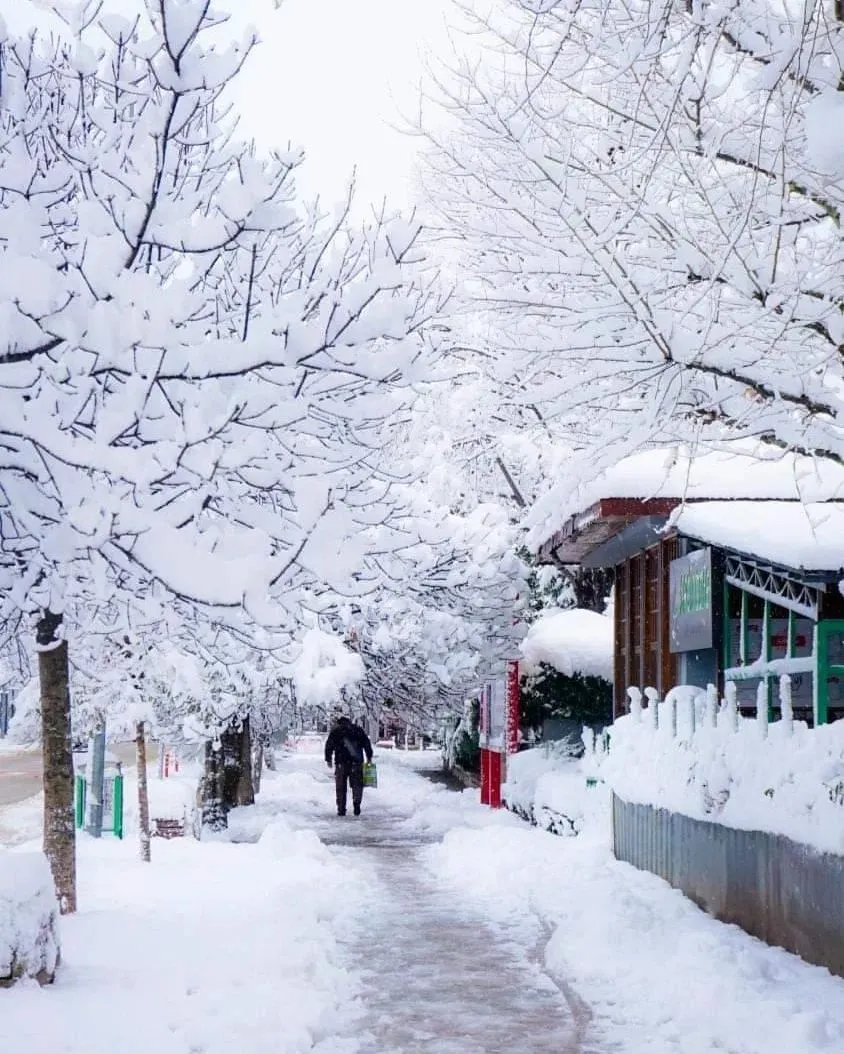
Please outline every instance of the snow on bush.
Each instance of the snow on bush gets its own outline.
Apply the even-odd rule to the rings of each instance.
[[[507,778],[502,787],[502,798],[509,809],[535,825],[558,835],[576,835],[582,830],[586,817],[590,815],[595,795],[586,788],[586,778],[579,761],[572,756],[572,745],[567,743],[547,743],[535,748],[521,752],[507,759]]]
[[[699,690],[686,687],[670,692],[664,702],[653,702],[643,711],[634,703],[632,713],[616,720],[610,732],[610,751],[591,755],[583,762],[586,772],[604,779],[625,801],[651,805],[743,830],[760,830],[782,835],[825,852],[844,853],[844,721],[811,729],[803,722],[755,720],[739,717],[728,701],[721,704]]]
[[[58,931],[58,908],[51,874],[46,858],[40,853],[15,853],[0,848],[0,987],[7,987],[24,978],[32,978],[44,985],[53,981],[60,956],[60,947]]]
[[[579,675],[600,677],[611,681],[613,676],[613,625],[611,619],[592,611],[574,608],[566,610],[551,610],[539,617],[531,626],[521,646],[521,673],[528,675],[537,672],[544,662],[567,676]]]

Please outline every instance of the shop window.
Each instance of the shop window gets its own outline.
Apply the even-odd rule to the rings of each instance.
[[[826,659],[829,665],[844,667],[844,629],[834,629],[826,632]]]
[[[844,711],[844,672],[827,675],[826,679],[827,693],[828,720],[833,720],[840,716]]]
[[[817,624],[819,686],[817,704],[817,719],[821,724],[844,717],[844,620],[824,620]]]
[[[811,672],[790,673],[791,683],[792,706],[794,718],[805,722],[811,726],[814,722],[814,678]],[[779,708],[779,696],[778,687],[775,683],[775,689],[773,695],[775,705]]]
[[[760,597],[747,593],[746,598],[746,624],[744,640],[745,644],[745,658],[744,665],[753,664],[763,658],[763,636],[764,602]]]
[[[756,698],[759,679],[755,678],[745,679],[735,681],[736,689],[736,697],[738,706],[744,717],[750,717],[756,714]]]
[[[789,657],[804,657],[811,656],[813,652],[813,638],[814,622],[810,619],[791,613],[786,609],[774,604],[769,604],[770,642],[770,659],[783,659]]]

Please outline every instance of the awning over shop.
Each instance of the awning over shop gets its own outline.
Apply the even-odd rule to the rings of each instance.
[[[538,548],[537,555],[540,563],[580,564],[594,551],[619,534],[636,521],[645,518],[661,517],[664,521],[680,504],[680,498],[661,498],[645,500],[633,498],[608,497],[600,499],[587,509],[570,517],[563,526]]]

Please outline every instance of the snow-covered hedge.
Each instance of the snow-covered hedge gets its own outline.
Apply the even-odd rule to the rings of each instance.
[[[548,743],[507,758],[506,782],[502,785],[502,798],[508,809],[535,825],[559,835],[576,835],[582,830],[585,818],[594,806],[595,794],[586,787],[586,778],[579,761],[571,756],[571,748],[565,744]]]
[[[562,610],[552,609],[542,614],[530,627],[520,647],[521,656],[520,671],[524,676],[539,672],[541,665],[545,664],[568,676],[577,675],[599,677],[611,682],[613,674],[613,621],[606,616],[585,609],[574,608]]]
[[[15,853],[0,848],[0,987],[6,987],[24,978],[32,978],[44,985],[53,981],[60,956],[60,947],[58,929],[58,908],[51,874],[46,858],[40,853]]]
[[[544,612],[530,627],[520,646],[521,701],[520,706],[520,727],[526,739],[545,738],[549,735],[548,721],[574,722],[575,734],[583,724],[602,726],[612,720],[613,619],[589,610],[575,608],[564,610],[552,609]],[[559,734],[558,728],[551,736]]]
[[[602,778],[626,801],[652,805],[740,829],[771,831],[825,852],[844,853],[844,721],[810,729],[802,722],[760,720],[741,718],[728,702],[723,703],[694,689],[675,689],[666,701],[653,703],[617,720],[610,731],[610,751],[590,755],[583,761],[586,771]]]

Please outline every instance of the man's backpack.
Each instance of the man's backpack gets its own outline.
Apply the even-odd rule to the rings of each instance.
[[[348,736],[343,736],[343,743],[346,751],[350,758],[356,763],[363,763],[364,751],[362,745],[356,740]]]

